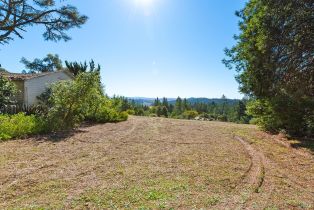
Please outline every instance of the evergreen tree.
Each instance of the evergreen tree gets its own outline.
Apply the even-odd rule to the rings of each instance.
[[[162,101],[162,106],[165,106],[168,110],[169,108],[169,104],[167,98],[164,97]]]
[[[173,113],[174,111],[174,106],[175,105],[171,104],[170,103],[168,111],[169,113]]]
[[[154,106],[160,106],[161,104],[159,98],[157,97],[154,102]]]
[[[24,71],[22,72],[27,73],[36,73],[51,72],[55,71],[60,70],[64,67],[62,67],[62,62],[58,55],[57,54],[53,55],[54,54],[48,54],[45,58],[41,59],[39,59],[37,58],[32,61],[30,61],[23,57],[21,60],[21,64],[22,62],[25,66],[25,68],[29,70],[28,72]]]
[[[293,134],[304,135],[314,135],[314,61],[313,57],[314,51],[314,20],[313,22],[314,6],[313,1],[303,0],[294,1],[292,0],[250,0],[242,11],[237,12],[238,17],[241,19],[239,27],[242,32],[236,37],[237,41],[237,45],[225,52],[229,59],[223,61],[229,67],[234,67],[238,73],[237,79],[240,84],[240,91],[245,94],[256,100],[256,104],[250,104],[252,114],[258,118],[264,128],[270,127],[274,130],[284,129]],[[268,111],[260,112],[260,109]]]
[[[246,116],[246,107],[245,103],[241,100],[240,100],[237,105],[236,108],[236,115],[237,113],[236,117],[238,121],[240,121],[242,117]]]
[[[168,110],[166,106],[162,106],[162,116],[166,117],[167,119],[168,117]]]
[[[10,41],[14,39],[14,37],[23,38],[22,33],[26,32],[26,28],[37,25],[44,27],[45,31],[43,35],[45,40],[59,41],[60,40],[70,40],[70,37],[65,32],[72,28],[79,27],[87,21],[87,17],[80,14],[74,6],[60,3],[61,2],[48,0],[0,0],[0,44],[8,43]]]
[[[183,109],[182,112],[183,112],[190,109],[189,104],[186,98],[183,99],[182,108]]]
[[[75,76],[76,76],[80,73],[87,72],[97,72],[99,73],[101,69],[101,67],[98,63],[97,68],[94,61],[95,60],[91,60],[88,65],[86,61],[84,63],[78,62],[73,62],[65,61],[66,66],[69,71]]]
[[[227,107],[227,97],[223,94],[221,98],[223,101],[221,108],[221,112],[220,113],[221,115],[225,115],[227,110],[226,111]]]
[[[179,96],[176,100],[174,108],[174,113],[178,116],[182,114],[183,112],[183,107],[182,100]]]
[[[160,117],[163,115],[163,111],[162,106],[157,106],[156,109],[156,114],[159,118]]]

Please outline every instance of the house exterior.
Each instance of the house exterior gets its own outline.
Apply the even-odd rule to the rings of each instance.
[[[18,103],[18,104],[22,104],[28,106],[34,105],[38,103],[37,96],[41,95],[50,85],[56,82],[63,80],[72,80],[74,77],[69,71],[65,70],[62,71],[50,72],[45,73],[31,74],[7,73],[2,73],[2,75],[6,77],[14,83],[19,91],[16,99]]]

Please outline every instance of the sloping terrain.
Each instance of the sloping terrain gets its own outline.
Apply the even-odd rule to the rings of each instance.
[[[296,140],[290,142],[277,136],[272,136],[259,131],[253,126],[214,122],[206,122],[138,117],[132,117],[126,122],[83,127],[71,135],[63,136],[48,136],[0,143],[0,209],[40,208],[65,209],[201,209],[314,209],[314,153]]]

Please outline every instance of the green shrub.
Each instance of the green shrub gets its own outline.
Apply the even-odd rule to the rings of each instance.
[[[4,105],[10,104],[14,102],[12,100],[17,92],[16,86],[10,81],[6,78],[4,76],[0,75],[0,109]]]
[[[118,121],[117,122],[125,121],[128,120],[128,113],[126,112],[120,112],[118,115]]]
[[[130,115],[135,115],[135,111],[131,109],[128,109],[126,112]]]
[[[182,114],[184,119],[193,119],[197,117],[198,116],[198,112],[193,110],[188,110],[190,111],[186,111]]]
[[[42,127],[40,123],[41,122],[39,118],[33,115],[27,116],[23,113],[18,113],[20,114],[12,115],[0,115],[0,140],[7,140],[13,138],[20,138],[25,137],[29,135],[36,134],[42,132]]]
[[[87,73],[81,73],[76,77],[74,81],[63,81],[53,85],[51,88],[51,96],[48,101],[51,105],[47,115],[47,119],[48,131],[70,130],[79,125],[84,120],[88,120],[94,122],[104,123],[109,122],[117,122],[125,120],[128,118],[127,113],[120,113],[118,110],[120,105],[111,100],[103,94],[102,88],[100,82],[100,77],[99,72],[89,72]]]
[[[251,124],[255,124],[261,127],[262,129],[267,130],[272,132],[276,132],[282,125],[281,121],[280,120],[276,115],[271,104],[267,101],[265,100],[253,100],[247,103],[247,113],[252,116],[253,116],[253,118],[250,122]]]
[[[102,97],[100,84],[99,83],[99,73],[82,73],[77,76],[75,80],[71,81],[62,81],[52,85],[51,90],[51,96],[48,101],[52,104],[48,112],[47,118],[50,130],[53,131],[65,130],[69,130],[79,125],[85,118],[88,114],[89,111],[101,102],[100,99]]]
[[[218,121],[227,122],[228,120],[227,116],[225,115],[218,115],[217,118]]]
[[[128,113],[126,112],[119,112],[116,110],[112,108],[105,105],[102,105],[101,107],[95,114],[92,118],[88,118],[91,120],[95,122],[101,123],[114,122],[119,122],[124,121],[128,119]]]
[[[145,112],[143,108],[139,108],[141,109],[136,109],[135,111],[135,115],[140,116],[145,116]]]

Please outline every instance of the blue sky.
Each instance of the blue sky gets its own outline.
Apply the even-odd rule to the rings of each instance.
[[[23,66],[19,61],[23,56],[29,59],[41,58],[49,53],[58,54],[62,60],[81,61],[93,59],[102,66],[102,78],[106,91],[110,95],[114,94],[127,96],[162,97],[206,97],[210,98],[221,97],[223,93],[229,98],[243,98],[238,91],[238,85],[234,78],[235,72],[227,69],[221,61],[224,57],[223,48],[234,45],[233,35],[238,33],[238,20],[233,13],[244,6],[244,1],[238,0],[120,0],[73,0],[67,2],[78,7],[81,12],[89,17],[88,23],[80,29],[74,29],[69,32],[72,40],[68,42],[45,42],[41,36],[43,29],[39,27],[29,28],[23,40],[16,39],[8,45],[0,46],[0,62],[3,67],[13,72],[21,72]]]

